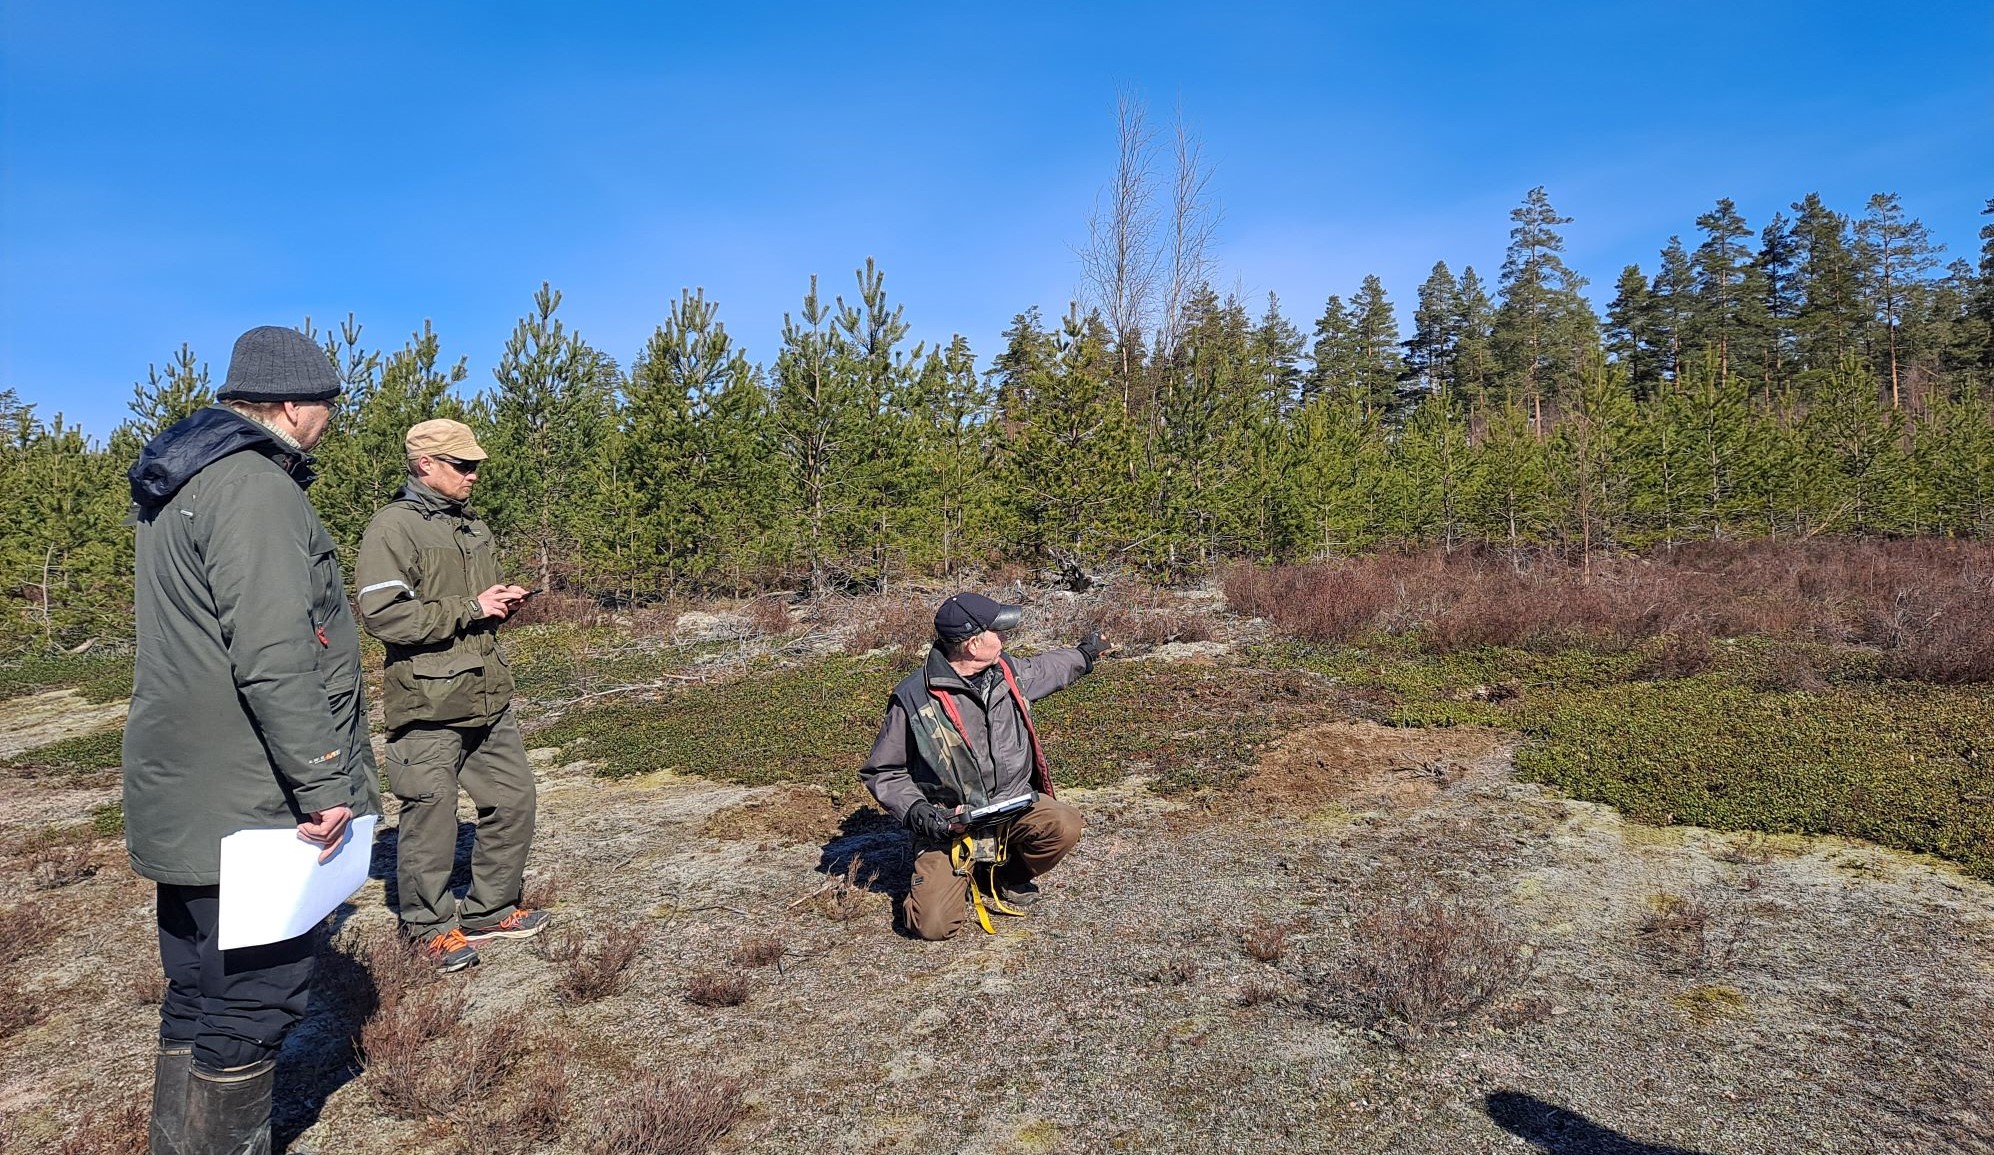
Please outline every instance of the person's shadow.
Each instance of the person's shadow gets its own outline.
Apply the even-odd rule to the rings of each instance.
[[[1490,1119],[1505,1130],[1525,1140],[1541,1151],[1558,1155],[1701,1155],[1689,1149],[1641,1142],[1592,1121],[1574,1112],[1520,1092],[1500,1091],[1489,1094],[1485,1100],[1485,1108]]]
[[[904,828],[885,812],[869,805],[858,809],[844,818],[837,833],[823,845],[815,871],[831,879],[851,873],[855,884],[869,891],[887,895],[899,902],[907,891],[913,856],[910,837]]]

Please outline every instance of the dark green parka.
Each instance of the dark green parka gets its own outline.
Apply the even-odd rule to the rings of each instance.
[[[385,721],[391,733],[415,723],[480,727],[496,721],[514,695],[514,681],[497,639],[498,620],[486,617],[477,596],[501,581],[491,531],[464,506],[411,478],[389,504],[376,513],[365,532],[356,568],[357,598],[363,628],[386,643],[383,689]]]
[[[366,729],[358,640],[333,542],[305,495],[310,459],[255,423],[222,407],[210,407],[176,424],[150,442],[131,472],[136,533],[135,590],[137,648],[133,696],[123,744],[124,816],[133,870],[162,884],[207,885],[218,883],[220,839],[240,829],[294,826],[316,812],[345,804],[357,815],[379,813],[378,777]]]

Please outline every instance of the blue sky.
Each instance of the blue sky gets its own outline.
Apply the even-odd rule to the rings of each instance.
[[[1874,191],[1896,191],[1953,256],[1973,256],[1994,176],[1994,10],[1981,0],[1880,9],[1847,3],[1499,4],[746,5],[425,3],[100,4],[81,0],[7,0],[0,17],[0,386],[103,435],[121,418],[133,383],[187,340],[221,379],[233,336],[252,325],[359,317],[368,343],[396,347],[428,317],[482,389],[507,334],[543,279],[564,291],[563,318],[627,365],[683,286],[703,286],[753,359],[772,360],[781,323],[816,272],[828,292],[848,291],[854,267],[875,256],[920,339],[963,332],[986,363],[1012,315],[1034,304],[1056,315],[1080,285],[1074,251],[1112,162],[1116,90],[1137,91],[1162,121],[1178,106],[1215,167],[1221,286],[1260,299],[1271,289],[1305,329],[1329,295],[1378,272],[1408,325],[1414,289],[1437,258],[1496,275],[1513,206],[1538,183],[1568,217],[1568,259],[1607,293],[1621,265],[1653,256],[1721,196],[1733,197],[1754,228],[1809,190],[1851,213]]]

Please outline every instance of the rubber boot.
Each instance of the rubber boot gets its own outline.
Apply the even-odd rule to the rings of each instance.
[[[276,1061],[267,1061],[216,1072],[194,1065],[189,1080],[185,1155],[271,1155],[270,1120]]]
[[[148,1142],[148,1155],[182,1155],[185,1147],[189,1073],[192,1065],[192,1044],[162,1042],[156,1055],[152,1105]]]

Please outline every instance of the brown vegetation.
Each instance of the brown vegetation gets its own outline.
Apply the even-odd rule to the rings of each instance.
[[[556,993],[563,1001],[572,1005],[591,1002],[621,990],[627,981],[626,971],[644,945],[645,933],[640,926],[621,926],[586,932],[579,928],[564,928],[551,933],[536,946],[536,952],[554,966]]]
[[[741,1005],[747,1000],[751,985],[747,975],[732,972],[700,971],[691,976],[687,983],[685,997],[687,1001],[695,1005],[709,1007],[729,1007]]]
[[[1425,897],[1411,899],[1391,898],[1356,922],[1352,929],[1352,957],[1340,974],[1339,1002],[1376,1026],[1416,1035],[1452,1025],[1515,987],[1530,971],[1520,940],[1508,925],[1483,908],[1456,900]]]
[[[778,964],[790,952],[787,943],[779,935],[764,932],[746,936],[736,946],[731,957],[736,966],[751,968]]]
[[[1549,554],[1505,554],[1486,548],[1373,555],[1304,565],[1231,568],[1222,580],[1233,609],[1268,618],[1287,633],[1317,643],[1347,642],[1369,633],[1409,634],[1434,653],[1488,645],[1544,648],[1579,642],[1630,646],[1648,639],[1667,638],[1655,660],[1657,674],[1696,671],[1706,651],[1693,639],[1752,635],[1873,647],[1884,652],[1886,673],[1939,683],[1994,679],[1994,543],[1924,540],[1714,541],[1690,543],[1642,557],[1592,558],[1584,565]]]
[[[667,1075],[645,1071],[617,1093],[607,1097],[585,1146],[590,1155],[700,1155],[738,1122],[745,1112],[742,1102],[743,1084],[738,1080],[693,1073]]]
[[[1249,956],[1257,961],[1270,964],[1279,962],[1287,952],[1289,936],[1293,928],[1292,924],[1283,922],[1270,922],[1264,919],[1258,919],[1241,934],[1242,947]]]
[[[143,1155],[148,1150],[151,1097],[148,1088],[127,1095],[110,1110],[91,1113],[64,1135],[60,1149],[63,1155]]]
[[[1708,963],[1710,910],[1700,898],[1663,892],[1650,896],[1650,909],[1643,917],[1636,931],[1636,943],[1641,952],[1657,962],[1663,970],[1672,973],[1693,973],[1704,969]]]
[[[0,913],[0,966],[7,966],[32,955],[55,941],[60,929],[57,919],[40,903],[25,900]]]

